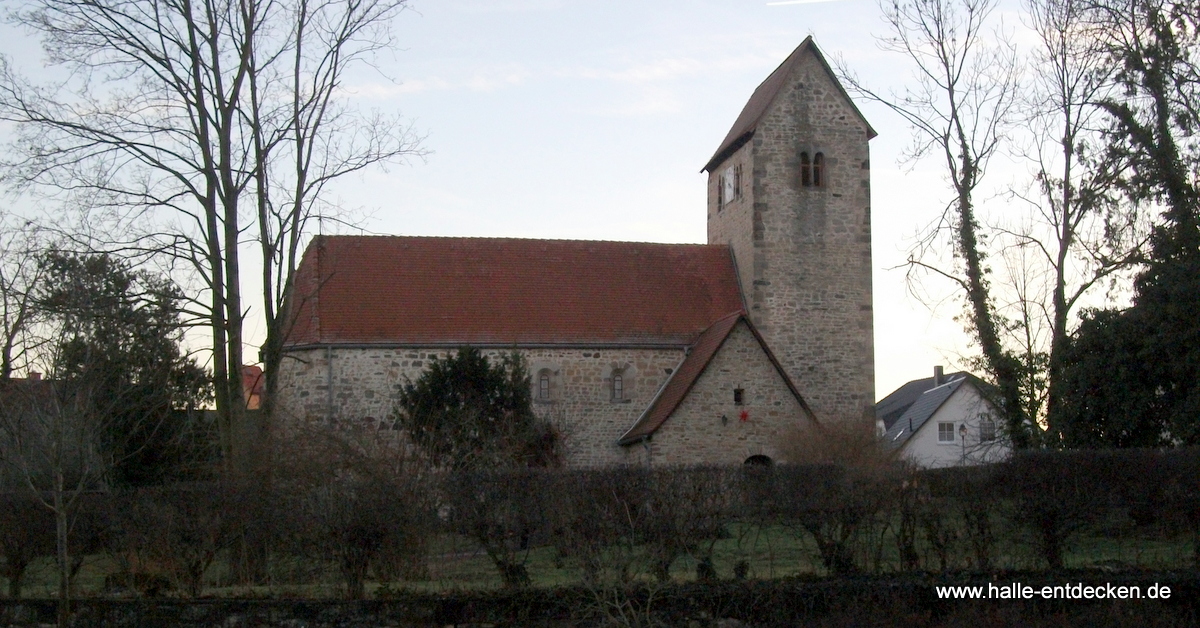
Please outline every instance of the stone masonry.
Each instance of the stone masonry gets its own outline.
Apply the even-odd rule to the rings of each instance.
[[[520,350],[529,364],[534,387],[543,369],[551,374],[551,400],[534,402],[536,412],[554,421],[563,433],[567,459],[572,466],[594,466],[627,462],[628,452],[615,443],[650,404],[660,387],[684,358],[684,346],[677,349],[654,348],[598,349],[576,348],[544,348]],[[404,381],[417,379],[431,359],[447,357],[453,348],[320,348],[291,352],[281,372],[280,397],[291,401],[284,410],[296,419],[349,424],[372,426],[389,421]],[[615,368],[623,374],[624,400],[611,400],[611,374]],[[491,349],[483,351],[492,360],[505,350]]]
[[[873,132],[839,85],[811,40],[806,40],[757,90],[708,166],[708,246],[544,241],[499,239],[336,236],[323,243],[342,252],[323,257],[316,242],[305,255],[309,293],[298,299],[302,333],[290,344],[278,378],[279,408],[293,420],[388,429],[402,383],[416,379],[427,365],[470,341],[492,358],[517,349],[527,358],[536,400],[542,374],[548,377],[549,398],[536,401],[536,412],[556,422],[564,436],[568,465],[582,467],[618,464],[739,464],[756,455],[785,460],[788,439],[812,412],[818,421],[872,420],[874,389],[869,140]],[[811,159],[819,153],[824,159],[820,186],[802,180],[802,154]],[[736,193],[728,193],[728,173],[737,173]],[[614,399],[614,376],[620,374],[623,393]],[[497,307],[474,307],[493,298]]]
[[[739,465],[753,456],[765,456],[773,460],[786,459],[787,442],[796,436],[805,418],[798,402],[745,323],[741,322],[735,327],[683,402],[655,434],[646,446],[635,445],[631,448],[644,450],[630,453],[644,461],[648,453],[652,465],[671,464],[710,464]],[[735,403],[734,393],[738,389],[743,390],[743,403]]]
[[[710,171],[708,187],[708,242],[732,247],[749,316],[820,420],[851,420],[869,416],[874,399],[874,369],[870,211],[869,128],[837,84],[816,49],[811,46],[796,52],[802,56],[762,118],[750,140]],[[800,180],[800,153],[823,153],[825,159],[824,186],[803,186]],[[740,167],[743,174],[741,195],[721,205],[718,191],[721,175],[731,166]]]

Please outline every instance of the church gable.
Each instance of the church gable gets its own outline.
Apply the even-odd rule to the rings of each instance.
[[[876,133],[859,111],[837,79],[827,62],[810,35],[762,82],[752,95],[718,148],[702,170],[712,173],[752,138],[776,102],[779,95],[792,85],[797,72],[819,73],[824,76],[817,79],[828,84],[840,94],[842,100],[854,117],[866,130],[868,139],[875,137]],[[816,68],[806,68],[813,63]]]
[[[619,441],[622,445],[644,444],[652,463],[681,464],[739,464],[752,456],[763,455],[776,460],[780,455],[777,446],[780,439],[813,416],[805,402],[748,320],[739,314],[717,322],[701,336],[679,368],[640,419]]]

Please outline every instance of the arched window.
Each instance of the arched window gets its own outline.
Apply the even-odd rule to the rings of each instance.
[[[824,161],[825,163],[823,153],[819,152],[814,155],[812,166],[812,183],[813,187],[821,187],[825,184]]]
[[[550,401],[550,376],[547,371],[543,371],[539,374],[538,385],[538,393],[537,397],[539,401]]]
[[[760,454],[751,456],[744,461],[744,465],[748,467],[771,467],[773,463],[772,459],[765,455]]]
[[[800,175],[801,185],[804,187],[808,187],[812,186],[812,163],[811,163],[808,152],[802,152],[800,155]]]
[[[610,403],[630,403],[630,397],[635,391],[637,383],[637,367],[627,362],[613,362],[604,367],[602,373],[602,387],[599,392],[608,396]]]

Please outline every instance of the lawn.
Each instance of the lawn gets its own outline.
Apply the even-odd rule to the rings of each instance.
[[[711,563],[717,578],[730,581],[739,575],[751,579],[770,579],[799,576],[817,579],[828,575],[812,536],[795,528],[780,526],[763,527],[737,523],[727,526],[725,535],[711,544]],[[1191,543],[1147,530],[1126,527],[1106,530],[1086,530],[1074,536],[1064,560],[1066,568],[1137,569],[1171,569],[1191,566]],[[424,574],[397,583],[368,582],[368,598],[398,590],[433,592],[499,589],[503,585],[492,562],[480,548],[462,536],[442,535],[431,541]],[[204,595],[216,597],[334,598],[343,596],[336,565],[275,559],[269,569],[269,583],[253,587],[229,585],[227,561],[220,560],[209,570]],[[553,546],[533,546],[523,554],[534,587],[554,587],[579,583],[584,575],[578,561],[562,557]],[[871,531],[856,553],[856,563],[867,572],[890,573],[901,571],[893,525],[886,528]],[[1025,570],[1043,567],[1026,537],[1018,530],[1000,530],[995,548],[993,570]],[[134,592],[106,589],[105,577],[117,570],[114,562],[102,554],[85,558],[75,583],[77,595],[88,597],[105,595],[132,596]],[[23,585],[23,597],[42,598],[55,596],[55,571],[52,559],[42,558],[29,567]],[[670,574],[673,582],[694,582],[704,551],[691,551],[673,561]],[[630,577],[645,581],[653,580],[642,548],[635,548]],[[927,541],[918,533],[917,544],[921,570],[938,570]],[[949,564],[950,570],[970,570],[964,558]],[[162,594],[174,596],[179,593],[165,590]]]

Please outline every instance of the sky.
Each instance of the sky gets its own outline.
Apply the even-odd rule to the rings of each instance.
[[[378,57],[374,69],[356,72],[343,86],[353,106],[403,115],[423,139],[424,157],[347,178],[333,189],[332,201],[363,216],[354,226],[321,226],[325,232],[450,236],[487,236],[693,243],[706,242],[706,175],[700,172],[759,83],[810,34],[831,63],[839,59],[873,88],[899,87],[913,75],[904,58],[879,48],[875,37],[886,32],[876,0],[780,1],[730,0],[412,0],[394,22],[397,48]],[[913,298],[902,266],[917,235],[940,215],[950,192],[936,161],[910,163],[901,159],[912,135],[901,119],[880,105],[860,100],[856,103],[879,135],[871,141],[876,387],[879,399],[910,379],[930,376],[935,365],[956,369],[970,346],[961,324],[952,319],[961,311],[957,301]],[[0,51],[28,71],[39,68],[37,43],[6,27]],[[247,329],[251,344],[263,333],[252,314]],[[945,296],[947,286],[923,285],[920,290]]]
[[[553,238],[695,243],[706,242],[706,175],[700,172],[759,83],[809,34],[831,61],[839,57],[871,86],[898,86],[910,73],[902,58],[879,49],[874,38],[886,28],[874,0],[848,0],[786,4],[744,0],[627,2],[620,0],[414,0],[394,25],[401,49],[379,63],[383,74],[372,73],[347,88],[362,105],[400,111],[424,138],[427,157],[358,178],[339,189],[341,204],[368,209],[363,232],[384,234]],[[968,347],[953,301],[930,307],[908,294],[902,265],[915,236],[940,214],[949,193],[936,163],[909,164],[900,160],[912,137],[901,119],[880,105],[859,101],[858,106],[880,135],[871,142],[876,385],[878,399],[908,380],[930,376],[935,365],[955,367]]]

